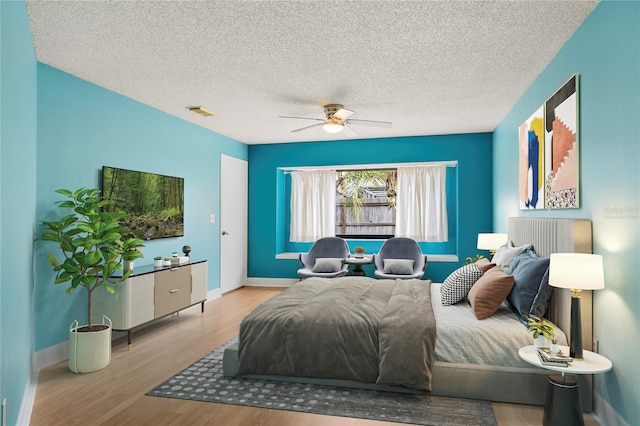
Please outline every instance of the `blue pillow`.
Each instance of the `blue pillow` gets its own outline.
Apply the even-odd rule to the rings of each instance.
[[[510,267],[509,274],[513,276],[515,281],[513,287],[506,300],[511,310],[517,314],[521,322],[526,326],[531,312],[537,312],[536,315],[542,317],[548,306],[553,289],[548,290],[548,278],[549,258],[539,258],[532,250],[527,250],[516,255],[513,260]]]

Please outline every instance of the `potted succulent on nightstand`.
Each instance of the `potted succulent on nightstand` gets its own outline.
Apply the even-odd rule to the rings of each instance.
[[[155,256],[154,259],[154,267],[158,268],[163,266],[163,258],[160,256]]]
[[[534,343],[536,347],[545,348],[549,348],[551,342],[555,337],[554,327],[552,323],[536,316],[531,316],[528,321],[528,331],[532,333],[534,339]]]
[[[65,189],[55,191],[67,198],[54,203],[59,207],[73,211],[56,221],[43,221],[45,230],[37,240],[56,242],[64,258],[61,262],[52,253],[48,253],[47,260],[56,274],[54,284],[70,283],[65,293],[70,294],[79,286],[84,287],[88,293],[88,325],[78,326],[78,321],[74,321],[70,327],[69,368],[76,373],[85,373],[99,370],[110,364],[111,354],[111,333],[110,320],[103,318],[102,324],[93,324],[93,297],[95,290],[100,287],[117,297],[117,283],[125,281],[132,272],[128,270],[116,277],[117,272],[122,270],[123,262],[130,262],[144,255],[137,249],[144,247],[143,240],[124,237],[129,231],[118,223],[125,214],[114,214],[102,211],[102,207],[110,203],[102,198],[98,189],[88,189],[82,188],[73,192]]]

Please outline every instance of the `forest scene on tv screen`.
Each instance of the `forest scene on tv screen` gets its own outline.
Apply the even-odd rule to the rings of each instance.
[[[133,232],[131,236],[147,240],[151,239],[169,237],[178,237],[184,235],[184,179],[156,174],[109,167],[103,167],[102,192],[103,197],[111,202],[104,210],[114,212],[124,212],[128,215],[121,223]]]

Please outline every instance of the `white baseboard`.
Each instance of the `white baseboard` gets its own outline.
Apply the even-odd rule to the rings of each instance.
[[[32,365],[33,371],[37,372],[41,369],[48,367],[68,359],[69,349],[69,342],[66,341],[34,353],[33,361]]]
[[[252,277],[247,278],[246,286],[263,287],[289,287],[300,279],[296,278],[268,278]]]
[[[17,426],[27,426],[30,424],[30,420],[35,400],[37,388],[38,376],[38,370],[32,370],[31,377],[30,381],[27,384],[23,397],[21,406],[17,421]]]
[[[207,301],[209,301],[217,299],[221,297],[221,290],[220,288],[216,288],[218,289],[211,290],[207,292]]]
[[[593,415],[595,419],[600,425],[611,426],[630,426],[630,424],[624,420],[616,410],[606,401],[598,393],[594,393],[594,410]]]

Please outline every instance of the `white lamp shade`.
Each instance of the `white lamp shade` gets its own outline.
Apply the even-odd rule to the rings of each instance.
[[[330,133],[338,133],[342,131],[344,127],[341,123],[338,122],[328,121],[322,124],[323,129],[327,132]]]
[[[554,253],[550,255],[549,276],[549,285],[556,287],[574,289],[587,290],[604,289],[604,277],[602,256],[593,254],[567,253]]]
[[[501,233],[478,233],[477,248],[483,250],[497,250],[501,246],[506,243],[508,238],[507,234]]]

